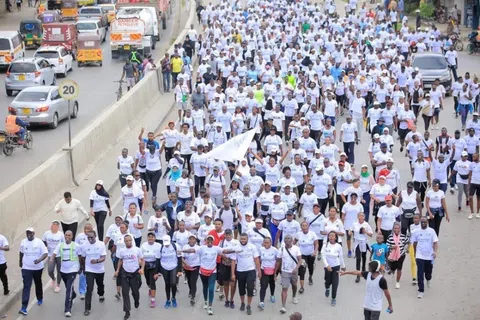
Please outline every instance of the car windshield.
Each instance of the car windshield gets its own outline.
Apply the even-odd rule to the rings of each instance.
[[[0,50],[10,50],[10,44],[8,39],[0,39]]]
[[[96,24],[92,22],[93,23],[77,23],[77,28],[79,31],[90,30],[95,30],[96,28]]]
[[[101,13],[100,9],[94,8],[88,8],[86,9],[82,9],[80,14],[84,15],[93,14],[99,14]]]
[[[35,53],[35,57],[41,57],[47,59],[54,59],[59,58],[59,53],[55,51],[40,51],[42,52],[37,52]]]
[[[36,71],[36,67],[35,67],[34,63],[30,63],[26,62],[25,63],[21,62],[15,62],[17,63],[12,63],[9,70],[10,73],[31,73]]]
[[[430,70],[447,69],[446,59],[442,56],[417,56],[414,60],[413,67],[418,67],[419,69],[426,70]]]
[[[46,101],[48,96],[48,92],[36,92],[28,91],[30,92],[21,91],[17,96],[14,101],[27,102],[31,102]]]

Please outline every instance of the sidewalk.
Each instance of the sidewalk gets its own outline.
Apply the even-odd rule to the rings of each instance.
[[[1,30],[19,30],[20,20],[30,19],[34,19],[36,16],[36,9],[33,7],[29,7],[25,1],[22,6],[22,11],[18,12],[16,10],[16,6],[12,7],[12,12],[6,12],[0,16],[0,26]]]
[[[116,167],[116,158],[120,155],[123,148],[129,148],[129,155],[133,156],[138,149],[138,135],[142,127],[147,131],[154,131],[167,126],[168,121],[178,119],[177,110],[173,108],[174,98],[173,93],[163,93],[157,100],[153,102],[148,111],[136,125],[134,129],[118,139],[119,143],[111,148],[99,164],[81,184],[71,191],[74,198],[79,199],[88,212],[89,208],[89,196],[94,187],[95,181],[101,179],[110,194],[112,207],[120,201],[120,187],[118,179],[118,171]],[[0,295],[0,318],[4,317],[10,308],[18,306],[22,292],[22,283],[21,270],[18,265],[19,247],[22,237],[10,242],[10,251],[5,252],[8,268],[7,272],[9,283],[10,294],[6,296]],[[179,5],[174,10],[176,16],[172,15],[171,20],[179,26],[171,28],[176,30],[176,34],[180,34],[184,30],[190,11],[184,6]],[[50,229],[51,221],[59,217],[51,208],[34,226],[37,238],[42,238],[44,232]],[[159,187],[159,202],[166,200],[164,189]],[[159,48],[161,52],[165,52],[171,46],[168,41]],[[114,216],[107,218],[105,225],[106,229],[113,222]],[[77,234],[82,232],[84,220],[82,216]],[[49,279],[45,272],[43,279],[44,289]],[[92,217],[89,222],[95,225],[95,221]],[[58,194],[58,201],[63,195]],[[30,298],[34,299],[34,293]]]

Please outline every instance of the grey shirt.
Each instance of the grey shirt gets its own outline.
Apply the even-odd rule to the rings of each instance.
[[[203,93],[194,92],[191,97],[191,102],[192,106],[198,106],[201,110],[205,105],[205,101],[206,103],[205,96]]]
[[[125,64],[123,68],[123,69],[125,72],[126,78],[134,78],[134,69],[135,71],[133,64],[129,63],[131,64]]]

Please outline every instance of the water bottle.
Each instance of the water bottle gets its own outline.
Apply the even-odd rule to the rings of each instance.
[[[158,223],[155,223],[155,232],[158,233]]]
[[[432,257],[431,263],[433,267],[435,259]]]
[[[389,308],[387,308],[386,311],[389,315],[390,314],[392,313],[392,310]]]
[[[147,215],[149,214],[149,211],[148,210],[144,210],[144,214]]]

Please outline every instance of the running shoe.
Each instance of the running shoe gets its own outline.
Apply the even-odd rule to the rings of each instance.
[[[105,299],[105,297],[104,296],[100,296],[99,298],[99,302],[102,303],[104,303]]]
[[[72,316],[71,312],[66,312],[65,315],[65,317],[71,317]]]
[[[208,315],[213,315],[213,312],[212,307],[208,307]]]
[[[400,289],[400,283],[398,282],[396,282],[395,288],[398,289]]]
[[[293,297],[292,299],[292,303],[294,304],[298,304],[299,302],[298,298],[297,297]]]
[[[120,293],[117,293],[115,296],[116,299],[119,300],[121,299],[121,297]]]
[[[454,192],[454,188],[451,187],[450,190],[450,194],[452,194],[453,196]]]
[[[54,291],[55,293],[59,293],[61,291],[61,287],[58,285],[56,285]]]
[[[246,307],[246,311],[247,315],[251,315],[252,314],[252,310],[250,305]]]
[[[311,287],[313,285],[313,281],[312,276],[309,276],[309,281],[308,283]]]
[[[271,303],[275,303],[276,301],[276,300],[275,296],[271,296],[270,299]]]
[[[241,311],[245,311],[245,306],[246,308],[245,303],[241,303],[240,310]]]
[[[128,311],[126,311],[124,316],[124,320],[128,320],[130,317],[130,312]]]
[[[164,308],[166,309],[170,308],[171,304],[171,301],[169,300],[168,299],[165,303]]]
[[[285,307],[283,307],[280,309],[280,313],[282,314],[285,314],[287,311]]]
[[[360,281],[360,276],[357,276],[355,280],[355,283],[359,283]]]
[[[156,307],[156,303],[155,299],[151,299],[150,304],[150,308],[155,308]]]
[[[177,308],[177,303],[176,298],[172,298],[172,306],[173,308]]]
[[[304,293],[304,289],[302,286],[299,290],[299,294],[303,294]]]
[[[219,299],[222,300],[223,300],[225,296],[223,292],[222,291],[219,295]]]
[[[231,301],[230,302],[230,307],[231,309],[235,309],[235,305],[233,300]]]
[[[470,214],[468,217],[469,220],[472,220],[474,216],[473,214]]]
[[[228,308],[230,307],[230,301],[226,300],[224,304],[225,307]]]
[[[208,307],[208,303],[206,300],[204,303],[204,307],[202,308],[207,309]]]
[[[89,316],[90,314],[90,310],[85,310],[84,312],[84,316]]]
[[[190,299],[190,303],[192,307],[193,306],[195,305],[195,297],[192,296]]]
[[[331,306],[336,306],[336,299],[332,299],[331,302]]]
[[[330,294],[330,289],[326,289],[325,292],[325,296],[328,298]]]
[[[259,306],[258,307],[259,309],[263,311],[265,307],[265,306],[264,302],[260,302]]]
[[[18,313],[23,315],[27,315],[28,314],[27,309],[22,307],[19,311]]]
[[[414,278],[412,280],[412,285],[417,285],[417,280],[418,279]]]
[[[43,305],[43,300],[37,300],[37,305],[39,306]]]
[[[480,219],[480,215],[478,212],[475,216],[476,219]]]
[[[350,249],[348,252],[348,258],[352,258],[352,252]]]
[[[422,299],[424,295],[424,293],[422,292],[418,292],[417,297],[418,299]]]

